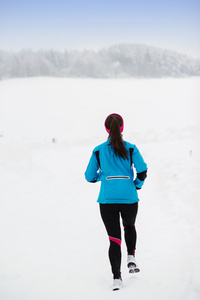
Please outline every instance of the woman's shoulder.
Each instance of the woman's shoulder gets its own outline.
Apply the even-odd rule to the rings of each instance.
[[[109,141],[108,140],[96,146],[93,151],[95,151],[93,152],[99,151],[105,147],[105,146],[109,145]]]
[[[136,145],[127,141],[124,141],[125,147],[128,148],[135,148],[136,146]]]

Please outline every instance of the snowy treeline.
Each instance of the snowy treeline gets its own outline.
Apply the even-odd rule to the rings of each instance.
[[[37,76],[79,77],[106,78],[141,77],[147,78],[154,77],[175,77],[196,76],[200,76],[200,61],[178,53],[171,51],[143,45],[129,44],[121,44],[98,50],[99,51],[85,50],[81,51],[73,50],[61,52],[53,50],[40,51],[22,50],[19,52],[8,52],[0,50],[0,78],[26,77]]]

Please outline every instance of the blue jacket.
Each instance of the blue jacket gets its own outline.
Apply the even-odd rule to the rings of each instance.
[[[129,142],[124,141],[125,146],[130,155],[129,160],[116,156],[112,147],[108,139],[105,143],[101,144],[94,149],[85,173],[85,177],[88,182],[96,182],[101,181],[101,185],[99,194],[97,202],[104,204],[109,203],[134,203],[139,201],[138,196],[137,189],[140,189],[144,183],[145,177],[146,179],[147,166],[142,157],[137,147]],[[137,176],[134,176],[133,164],[137,174]]]

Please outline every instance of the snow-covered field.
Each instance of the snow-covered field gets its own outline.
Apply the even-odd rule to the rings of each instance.
[[[200,300],[200,193],[199,189],[200,171],[199,147],[200,125],[199,119],[200,105],[200,78],[168,79],[97,79],[32,78],[5,80],[0,82],[0,264],[0,300],[107,300],[120,299],[133,300]],[[121,113],[125,121],[124,139],[136,144],[147,162],[149,170],[148,177],[140,195],[139,211],[136,224],[138,235],[136,255],[141,271],[138,275],[130,275],[126,268],[126,251],[123,239],[122,250],[122,273],[124,285],[122,291],[112,292],[112,278],[107,253],[109,243],[96,201],[100,184],[88,184],[84,178],[84,172],[93,148],[108,138],[103,125],[106,116],[113,112]]]

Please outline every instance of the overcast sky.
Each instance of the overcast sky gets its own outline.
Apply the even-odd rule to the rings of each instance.
[[[18,50],[26,48],[35,50],[42,49],[53,49],[57,50],[74,49],[97,49],[115,44],[124,43],[140,43],[173,50],[200,58],[200,0],[92,0],[0,0],[0,49],[7,50]]]

